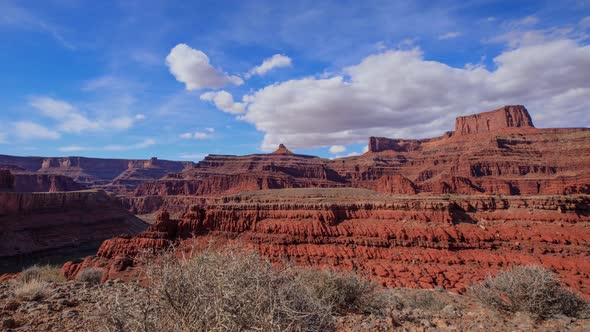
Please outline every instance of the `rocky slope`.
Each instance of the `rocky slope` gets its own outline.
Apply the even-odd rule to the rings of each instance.
[[[86,267],[99,266],[106,270],[105,278],[123,278],[134,273],[134,256],[145,250],[152,252],[174,245],[190,248],[217,243],[238,242],[255,248],[275,262],[292,261],[298,264],[331,267],[365,273],[389,287],[442,287],[461,291],[488,274],[515,264],[540,264],[556,271],[565,283],[584,294],[590,295],[590,195],[556,196],[503,197],[484,195],[456,196],[390,196],[360,189],[288,189],[282,190],[260,191],[209,199],[193,207],[177,219],[172,219],[167,212],[161,213],[158,223],[136,237],[124,236],[105,241],[96,255],[77,263],[67,263],[62,270],[70,278]]]
[[[293,188],[326,188],[351,187],[372,189],[383,193],[436,195],[443,194],[557,195],[590,194],[590,128],[536,129],[525,107],[517,105],[479,114],[457,118],[455,131],[447,133],[440,137],[420,140],[370,137],[368,152],[360,156],[331,160],[310,156],[294,154],[283,145],[274,153],[242,156],[210,155],[193,167],[155,181],[147,181],[138,185],[132,198],[126,197],[127,207],[139,213],[148,213],[170,202],[179,202],[179,197],[194,196],[219,196],[250,190]],[[155,204],[157,195],[162,205]],[[576,156],[576,158],[566,158],[562,156]]]
[[[1,256],[0,272],[14,272],[33,262],[63,262],[65,258],[78,257],[95,251],[103,240],[124,233],[135,234],[145,229],[147,225],[122,208],[118,201],[108,196],[104,191],[84,191],[48,193],[24,193],[4,192],[0,193],[0,258]]]

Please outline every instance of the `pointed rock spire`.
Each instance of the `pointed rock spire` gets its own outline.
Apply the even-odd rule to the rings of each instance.
[[[292,154],[294,153],[287,149],[285,145],[281,143],[278,148],[278,149],[273,152],[272,154]]]

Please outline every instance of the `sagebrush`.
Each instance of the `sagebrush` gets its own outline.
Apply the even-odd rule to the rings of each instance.
[[[101,279],[102,279],[103,271],[102,269],[94,268],[86,268],[79,273],[77,277],[77,280],[83,282],[91,284],[96,284],[100,283]]]
[[[110,301],[100,304],[100,328],[105,331],[327,331],[335,330],[334,315],[349,310],[376,310],[379,306],[374,285],[351,275],[327,271],[308,271],[287,266],[275,267],[255,253],[238,248],[229,248],[221,250],[208,250],[189,259],[178,258],[171,252],[154,259],[145,269],[144,281],[150,286],[112,296]]]
[[[487,305],[503,313],[525,312],[538,319],[542,319],[558,314],[577,317],[586,312],[588,304],[580,297],[572,291],[563,286],[554,273],[540,266],[529,265],[527,266],[518,266],[493,276],[488,276],[481,284],[470,287],[470,293]]]

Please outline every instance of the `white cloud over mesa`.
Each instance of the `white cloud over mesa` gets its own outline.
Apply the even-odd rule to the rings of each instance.
[[[452,129],[454,118],[459,115],[481,112],[508,104],[525,104],[531,112],[537,124],[544,126],[575,126],[581,123],[590,123],[590,75],[590,47],[574,39],[548,39],[540,32],[530,32],[526,36],[537,35],[530,43],[520,41],[519,46],[503,52],[493,59],[495,69],[490,70],[480,65],[467,65],[463,68],[454,68],[440,62],[427,60],[419,48],[408,50],[392,50],[366,57],[358,64],[343,69],[341,74],[325,78],[310,77],[273,84],[244,97],[238,108],[245,113],[238,118],[253,124],[265,134],[261,149],[271,151],[281,142],[294,149],[348,144],[366,141],[368,136],[409,137],[425,137],[440,135],[443,131]],[[224,103],[222,110],[232,109],[232,105]]]

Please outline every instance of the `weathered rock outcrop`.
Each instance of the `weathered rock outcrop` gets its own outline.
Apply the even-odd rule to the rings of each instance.
[[[488,196],[388,196],[361,189],[287,189],[281,190],[261,191],[210,199],[188,210],[179,219],[172,219],[168,213],[162,213],[157,224],[136,237],[119,237],[105,241],[96,255],[78,263],[67,263],[63,271],[71,278],[84,267],[99,266],[107,270],[106,279],[132,276],[137,265],[133,258],[144,249],[154,253],[173,245],[186,249],[203,247],[215,242],[222,243],[237,242],[257,250],[277,264],[286,260],[305,265],[326,266],[365,273],[387,286],[422,287],[439,286],[460,291],[491,273],[516,264],[540,264],[556,271],[565,283],[590,296],[590,195],[570,196],[502,197]]]
[[[532,120],[528,112],[524,106],[520,105],[515,105],[511,106],[506,106],[497,110],[456,118],[455,135],[465,135],[489,132],[494,132],[509,128],[515,128],[519,127],[534,128]]]
[[[47,261],[62,262],[68,257],[74,257],[78,255],[86,255],[99,247],[100,243],[104,240],[123,233],[135,234],[145,229],[147,225],[124,209],[116,199],[110,197],[103,191],[78,191],[76,192],[41,193],[0,193],[0,256],[2,260],[0,267],[1,272],[19,271],[22,266],[35,261]]]

